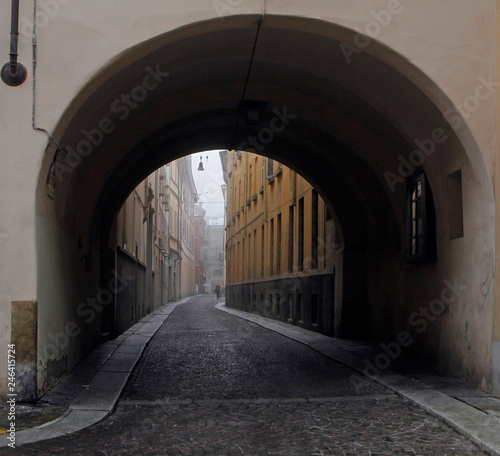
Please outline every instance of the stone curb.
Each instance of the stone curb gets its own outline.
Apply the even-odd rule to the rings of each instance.
[[[500,456],[500,419],[481,410],[431,388],[416,380],[387,369],[381,375],[368,377],[414,403],[442,421],[473,442],[491,455]],[[339,340],[281,322],[245,312],[226,307],[224,303],[219,303],[214,306],[219,310],[254,323],[307,346],[324,355],[349,367],[365,376],[364,370],[365,366],[363,358],[337,345]]]
[[[167,304],[154,311],[120,336],[121,340],[102,364],[95,366],[95,370],[87,387],[83,388],[70,404],[66,412],[61,417],[37,427],[17,432],[15,444],[17,446],[64,436],[81,430],[98,423],[112,413],[126,384],[129,377],[148,343],[172,313],[176,307],[189,301],[193,297],[189,297],[176,302]],[[7,434],[0,436],[0,447],[7,447],[9,443]]]

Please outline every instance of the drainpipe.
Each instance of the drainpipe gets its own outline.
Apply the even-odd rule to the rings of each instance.
[[[11,30],[10,53],[10,61],[3,66],[1,70],[1,78],[8,86],[18,86],[25,82],[27,75],[27,70],[22,64],[17,61],[18,54],[19,20],[19,0],[12,0],[11,21]]]

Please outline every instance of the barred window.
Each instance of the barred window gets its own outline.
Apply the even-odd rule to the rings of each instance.
[[[436,218],[431,189],[423,172],[419,171],[407,180],[407,232],[406,253],[407,261],[415,262],[435,259],[436,253]]]

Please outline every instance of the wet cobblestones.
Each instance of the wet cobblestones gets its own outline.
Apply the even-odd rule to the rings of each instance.
[[[361,377],[342,365],[300,344],[239,319],[213,309],[214,300],[197,298],[178,308],[153,339],[131,377],[116,411],[111,417],[95,426],[69,436],[20,447],[14,452],[0,449],[0,454],[47,455],[277,455],[295,456],[380,455],[485,455],[479,448],[437,419],[378,385]]]

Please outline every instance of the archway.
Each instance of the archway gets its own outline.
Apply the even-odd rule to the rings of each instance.
[[[379,340],[394,340],[402,330],[412,329],[411,316],[443,293],[443,281],[457,280],[467,287],[442,317],[415,336],[414,350],[431,356],[440,367],[485,388],[489,386],[491,332],[490,327],[491,295],[483,295],[482,309],[468,307],[467,300],[481,292],[481,269],[469,277],[456,256],[471,264],[481,264],[492,244],[492,189],[481,157],[464,123],[455,129],[442,115],[453,107],[436,86],[408,61],[376,42],[347,63],[342,41],[352,42],[354,32],[325,22],[269,15],[259,26],[259,16],[236,16],[195,24],[158,37],[124,52],[91,80],[62,116],[55,135],[70,154],[57,160],[55,201],[46,197],[46,179],[55,149],[49,145],[40,175],[37,203],[38,216],[39,300],[45,310],[40,319],[39,346],[47,346],[49,334],[62,330],[66,321],[75,319],[76,304],[106,287],[112,265],[106,264],[105,239],[115,212],[136,183],[164,162],[205,149],[235,149],[244,144],[297,170],[314,184],[338,215],[345,239],[344,262],[343,323],[337,334],[346,337],[366,336]],[[411,264],[405,261],[406,178],[417,168],[423,168],[434,194],[437,232],[437,261]],[[53,356],[40,359],[39,384],[40,391],[78,360],[88,344],[98,342],[101,323],[98,319]],[[460,170],[464,199],[464,236],[451,238],[449,178]],[[262,116],[257,125],[245,121],[244,111],[247,100],[263,101]],[[472,350],[459,343],[466,322],[473,346]],[[54,283],[55,272],[64,268],[67,275],[60,283]],[[363,327],[360,314],[371,324]],[[59,322],[50,321],[59,314]]]

